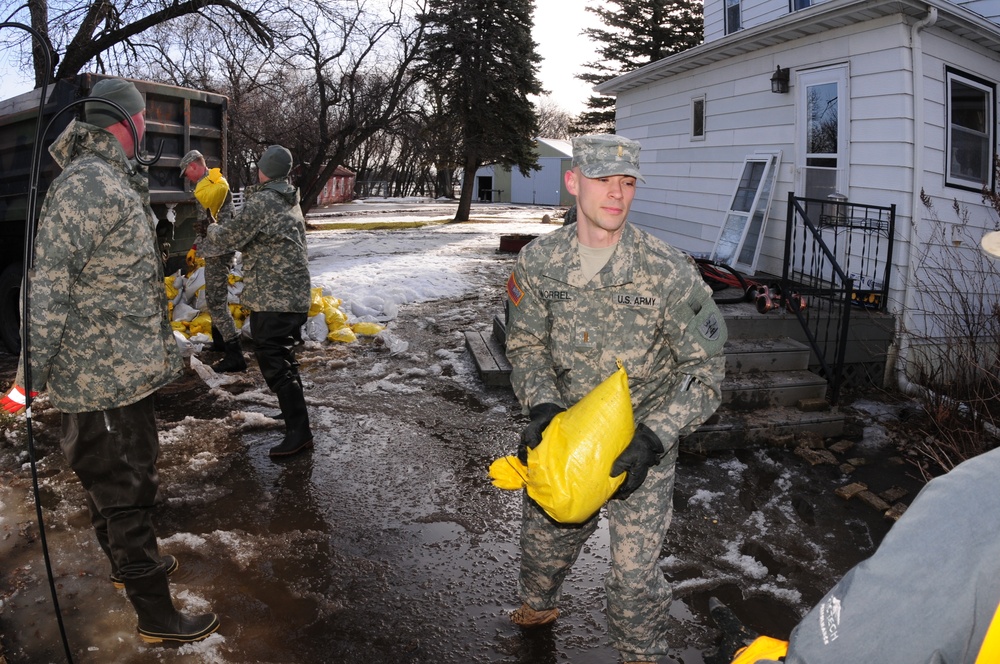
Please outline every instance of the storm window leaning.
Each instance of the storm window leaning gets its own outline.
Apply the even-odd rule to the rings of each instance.
[[[995,85],[972,76],[947,69],[947,149],[946,186],[980,191],[985,187],[992,189],[994,184],[992,176],[995,150],[994,121],[992,112],[995,96]]]

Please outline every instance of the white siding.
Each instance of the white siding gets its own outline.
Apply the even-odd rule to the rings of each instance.
[[[741,9],[742,29],[752,28],[786,16],[790,13],[791,0],[741,0]],[[724,0],[706,0],[704,8],[704,39],[706,43],[725,36]],[[812,0],[811,4],[815,6],[827,0]],[[979,0],[988,4],[997,2],[995,0]]]
[[[559,205],[562,176],[561,167],[562,159],[557,157],[541,157],[537,160],[542,169],[538,171],[530,171],[528,175],[524,177],[516,168],[511,174],[511,203],[548,205]]]

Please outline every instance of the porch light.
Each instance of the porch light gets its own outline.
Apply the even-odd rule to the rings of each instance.
[[[772,93],[783,94],[789,92],[789,81],[790,75],[788,69],[783,69],[778,65],[770,80],[771,82],[771,89]]]

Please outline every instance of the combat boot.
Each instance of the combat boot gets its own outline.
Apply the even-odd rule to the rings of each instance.
[[[215,352],[224,352],[226,348],[226,343],[221,333],[216,326],[212,325],[211,327],[212,339],[212,343],[208,350]]]
[[[238,335],[230,340],[225,342],[225,357],[211,367],[216,373],[231,372],[241,372],[246,370],[247,366],[243,353],[240,339]]]
[[[513,623],[521,627],[528,628],[540,627],[554,622],[558,617],[560,613],[558,608],[540,610],[536,610],[525,603],[510,614],[510,618]]]
[[[152,644],[167,642],[187,643],[202,640],[217,630],[220,625],[218,618],[214,613],[191,616],[177,611],[172,602],[166,573],[161,567],[152,574],[135,578],[124,578],[126,593],[137,614],[138,620],[137,631],[144,642]]]
[[[313,438],[310,427],[308,413],[301,384],[297,379],[291,381],[276,392],[286,427],[286,432],[282,443],[269,449],[269,457],[288,457],[313,446]]]

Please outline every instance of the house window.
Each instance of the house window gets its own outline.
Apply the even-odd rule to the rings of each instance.
[[[984,187],[993,188],[992,166],[994,162],[995,140],[993,134],[994,121],[992,112],[995,95],[995,86],[979,79],[948,69],[947,74],[948,98],[947,113],[948,117],[946,186],[982,191]]]
[[[846,65],[799,74],[796,88],[797,92],[798,134],[796,155],[799,177],[797,188],[801,195],[808,198],[823,199],[834,193],[845,194],[848,138],[847,75]]]
[[[811,6],[813,0],[790,0],[790,11],[795,11],[807,8]]]
[[[741,29],[741,0],[725,0],[725,34],[731,34]]]
[[[691,129],[691,140],[704,140],[705,136],[705,96],[696,97],[691,100],[691,116],[692,120]]]

